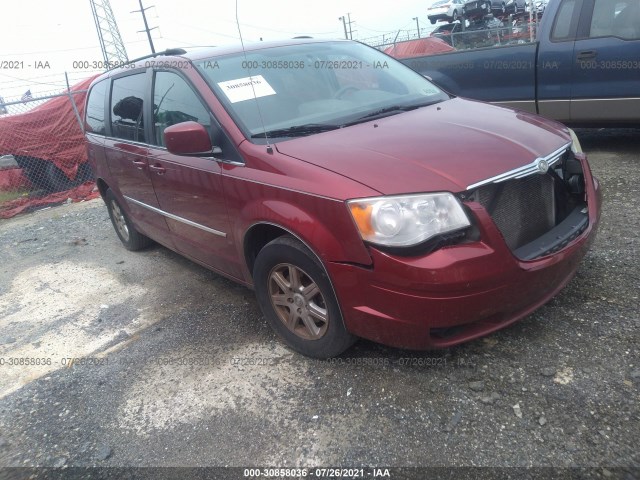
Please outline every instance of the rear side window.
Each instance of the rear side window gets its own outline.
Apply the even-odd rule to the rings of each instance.
[[[104,135],[105,133],[105,100],[106,90],[108,82],[104,80],[94,85],[89,94],[87,102],[85,122],[86,132]]]
[[[141,73],[115,79],[112,85],[110,108],[112,137],[139,142],[145,142],[144,123],[143,113],[144,109],[143,100],[145,96],[146,78],[145,73]]]
[[[171,125],[188,121],[193,121],[199,123],[209,130],[211,121],[209,113],[186,81],[178,75],[170,72],[157,72],[155,77],[154,92],[154,144],[164,147],[164,130]]]
[[[640,39],[640,0],[595,0],[589,36],[592,38],[596,37],[613,36],[628,40],[633,40]]]
[[[571,28],[575,21],[575,15],[580,14],[576,10],[576,0],[564,0],[559,9],[555,21],[552,33],[552,40],[556,41],[560,41],[573,39],[571,33]]]

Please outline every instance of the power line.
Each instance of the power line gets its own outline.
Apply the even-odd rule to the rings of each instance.
[[[101,47],[98,45],[94,45],[94,46],[74,48],[67,49],[53,50],[35,51],[31,52],[9,53],[3,53],[2,55],[3,57],[10,56],[15,56],[30,55],[50,53],[55,53],[72,51],[85,50],[94,49],[98,49]]]
[[[31,52],[7,53],[2,53],[2,57],[10,56],[14,56],[31,55],[49,53],[59,53],[82,50],[101,49],[100,45],[93,45],[95,46],[73,48],[67,49],[48,50]],[[136,40],[134,41],[130,41],[126,42],[126,45],[137,43],[146,42],[146,40]]]
[[[7,73],[1,73],[0,75],[1,75],[20,81],[27,83],[50,86],[57,86],[55,87],[61,86],[56,83],[46,82],[42,82],[34,80],[21,78],[6,74]],[[17,88],[15,87],[7,87],[10,88]]]

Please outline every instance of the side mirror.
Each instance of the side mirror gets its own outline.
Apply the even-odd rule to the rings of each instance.
[[[204,126],[194,121],[188,121],[172,125],[166,128],[163,133],[165,145],[170,153],[178,155],[191,156],[209,156],[222,153],[220,147],[213,147],[208,133]]]

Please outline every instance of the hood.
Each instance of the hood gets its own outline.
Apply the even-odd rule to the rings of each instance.
[[[571,141],[568,129],[560,124],[528,113],[469,100],[456,98],[438,104],[340,129],[282,142],[275,145],[280,153],[308,162],[352,179],[384,194],[396,194],[435,191],[463,192],[470,185],[531,163],[537,158],[546,156]]]

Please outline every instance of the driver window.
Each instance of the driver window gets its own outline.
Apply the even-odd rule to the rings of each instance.
[[[164,147],[164,130],[171,125],[188,121],[193,121],[201,124],[210,132],[210,114],[185,80],[177,74],[166,72],[156,72],[154,86],[153,114],[154,124],[154,144]]]
[[[590,31],[590,38],[608,36],[613,36],[628,40],[635,40],[640,39],[640,0],[596,0],[593,13]]]

